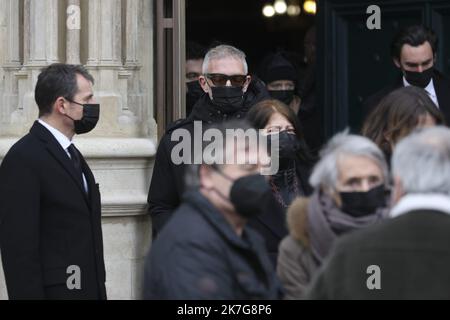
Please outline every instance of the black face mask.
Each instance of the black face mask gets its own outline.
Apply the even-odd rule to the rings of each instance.
[[[368,215],[375,213],[377,209],[386,206],[386,198],[387,200],[384,184],[381,184],[380,186],[372,188],[372,189],[366,192],[340,192],[340,196],[342,201],[342,206],[341,210],[346,213],[352,216],[356,217],[360,217]]]
[[[430,82],[432,78],[433,74],[433,67],[428,68],[430,69],[425,70],[422,72],[416,72],[408,71],[404,70],[404,75],[407,82],[414,86],[425,88]]]
[[[66,114],[67,117],[74,121],[75,133],[78,134],[82,134],[87,133],[91,131],[95,128],[97,124],[99,119],[100,109],[100,104],[82,104],[66,99],[67,100],[73,103],[83,106],[83,117],[79,120],[75,120]]]
[[[268,145],[267,147],[270,152],[271,150],[272,139],[277,139],[278,137],[279,145],[278,154],[280,159],[296,159],[299,151],[301,147],[300,143],[296,135],[288,132],[289,131],[281,131],[280,133],[272,135],[268,137]]]
[[[291,133],[288,133],[287,131],[283,131],[279,133],[279,148],[280,146],[279,154],[281,159],[296,159],[298,153],[300,149],[300,143],[296,135]]]
[[[210,87],[212,92],[212,103],[217,107],[224,113],[232,113],[237,111],[243,107],[244,97],[243,88],[242,86],[238,87],[229,87],[226,86],[222,87]]]
[[[292,101],[293,101],[294,97],[294,90],[269,90],[271,97],[280,101],[289,106]]]
[[[186,116],[189,116],[195,104],[203,95],[205,93],[197,80],[196,81],[192,81],[187,83],[186,102]]]
[[[229,200],[235,208],[237,213],[244,218],[249,219],[258,215],[261,214],[265,202],[270,194],[271,190],[267,181],[262,175],[256,174],[245,176],[234,180],[218,170],[215,170],[221,175],[233,183],[230,192],[230,196]],[[222,194],[221,196],[225,198]]]

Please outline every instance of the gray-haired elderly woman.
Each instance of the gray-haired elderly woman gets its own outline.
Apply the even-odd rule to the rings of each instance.
[[[344,132],[333,137],[321,153],[321,158],[315,167],[310,178],[310,183],[314,188],[314,194],[309,198],[297,198],[289,208],[287,217],[290,234],[280,244],[277,272],[285,290],[285,299],[302,299],[312,278],[324,259],[329,253],[335,240],[344,233],[363,228],[379,221],[387,216],[387,192],[389,182],[387,164],[381,150],[370,140],[362,136],[350,135]]]

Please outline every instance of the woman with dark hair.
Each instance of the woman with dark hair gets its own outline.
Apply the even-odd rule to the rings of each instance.
[[[309,175],[314,162],[303,139],[296,115],[288,106],[276,99],[262,101],[251,108],[247,116],[247,118],[256,129],[262,129],[265,135],[279,135],[279,169],[277,173],[270,177],[270,183],[275,197],[283,208],[287,208],[294,198],[300,195],[306,195],[310,193],[311,189],[308,183]]]
[[[394,147],[400,139],[411,133],[414,129],[436,125],[445,124],[445,120],[443,115],[430,98],[425,90],[414,86],[408,86],[396,90],[387,95],[368,116],[363,125],[362,134],[375,142],[384,153],[389,164],[390,158]]]
[[[252,125],[257,129],[263,130],[264,134],[271,135],[278,135],[279,141],[279,169],[277,173],[269,177],[269,182],[271,186],[274,197],[273,210],[267,210],[250,223],[254,228],[258,230],[265,239],[269,252],[275,264],[278,252],[278,245],[282,238],[286,236],[288,232],[285,222],[285,215],[288,207],[295,198],[299,196],[307,196],[311,194],[312,190],[308,182],[310,172],[315,160],[311,157],[305,144],[299,127],[297,118],[293,110],[283,103],[277,100],[266,100],[258,103],[249,110],[247,118]]]

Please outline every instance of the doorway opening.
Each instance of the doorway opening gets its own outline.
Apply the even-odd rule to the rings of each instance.
[[[304,65],[303,61],[304,53],[303,41],[306,33],[315,23],[315,15],[311,13],[306,13],[303,8],[304,1],[296,0],[291,1],[287,0],[265,1],[256,0],[250,1],[235,0],[219,1],[197,0],[186,0],[186,40],[196,42],[208,47],[217,43],[224,43],[232,45],[240,49],[246,53],[250,73],[256,73],[265,55],[278,50],[286,51],[301,70]],[[276,8],[277,3],[283,3],[287,6],[282,14],[278,14],[274,11],[272,16],[265,16],[263,12],[266,6]]]

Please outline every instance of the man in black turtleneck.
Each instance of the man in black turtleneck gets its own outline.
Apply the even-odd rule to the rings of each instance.
[[[205,57],[203,65],[203,74],[199,78],[200,85],[205,93],[197,102],[188,118],[176,122],[170,127],[162,138],[157,151],[151,184],[148,197],[149,211],[152,217],[153,233],[154,238],[170,217],[172,212],[179,206],[184,189],[184,169],[186,164],[175,164],[171,158],[172,150],[179,142],[178,138],[172,141],[172,134],[179,129],[187,130],[193,138],[194,128],[194,121],[200,121],[205,125],[220,122],[230,119],[244,118],[248,110],[256,103],[270,97],[262,82],[248,75],[248,68],[244,53],[238,49],[227,45],[220,45],[209,50]],[[191,156],[199,156],[194,154]]]

